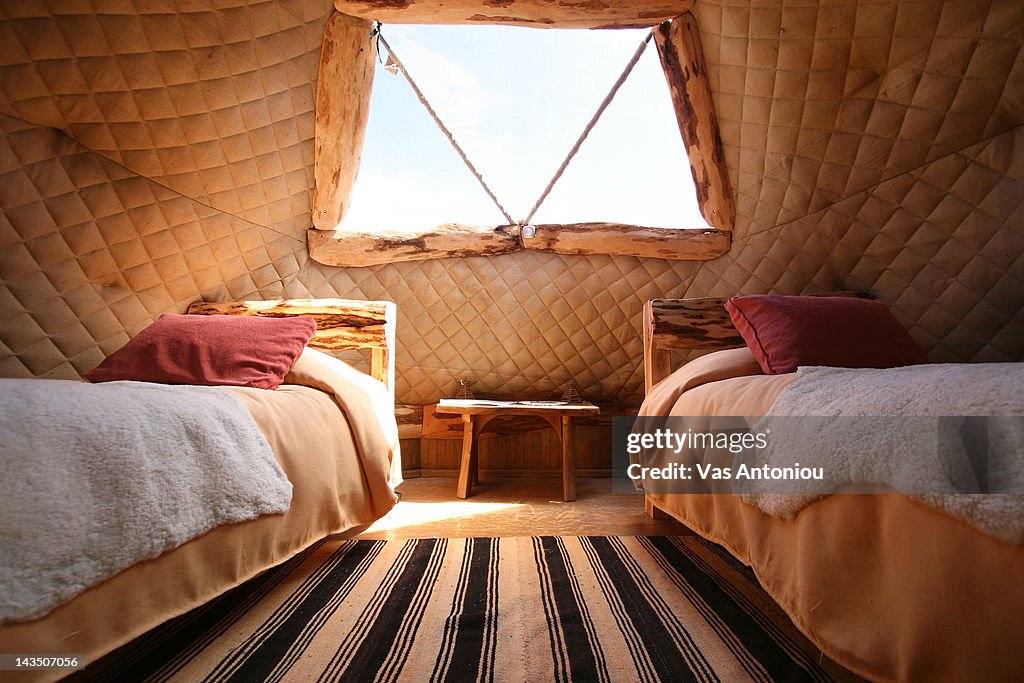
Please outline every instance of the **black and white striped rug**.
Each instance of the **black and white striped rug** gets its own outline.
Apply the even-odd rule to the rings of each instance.
[[[92,680],[269,681],[310,680],[392,681],[741,681],[851,680],[855,677],[825,658],[797,632],[776,604],[760,588],[750,572],[717,546],[693,537],[526,537],[503,538],[334,541],[323,543],[202,608],[173,621],[90,666],[81,678]]]

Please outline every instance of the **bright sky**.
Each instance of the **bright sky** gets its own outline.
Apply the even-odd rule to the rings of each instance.
[[[382,33],[514,220],[523,220],[648,30],[560,30],[481,26],[384,26]],[[653,41],[531,223],[613,222],[660,227],[703,228],[690,172],[662,70]],[[401,74],[392,75],[378,64],[374,82],[369,124],[361,165],[350,208],[341,227],[359,230],[421,230],[441,224],[496,225],[507,222],[457,155]]]

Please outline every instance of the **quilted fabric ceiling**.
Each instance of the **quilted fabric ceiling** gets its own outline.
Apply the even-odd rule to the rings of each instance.
[[[695,6],[730,170],[737,189],[740,226],[752,232],[786,224],[893,177],[997,135],[1024,122],[1024,73],[1020,55],[1024,42],[1024,5],[1012,0],[876,2],[790,2],[762,3],[725,0],[721,3],[702,1]]]
[[[47,1],[2,3],[0,29],[0,110],[31,123],[62,130],[81,145],[112,160],[131,171],[218,210],[264,226],[297,234],[309,226],[309,190],[312,178],[314,97],[320,48],[330,1],[302,2],[223,0],[200,2],[98,0],[87,2]]]
[[[303,235],[310,222],[313,151],[313,105],[321,38],[331,1],[25,1],[0,3],[0,354],[0,376],[76,377],[164,311],[182,311],[191,301],[309,295],[391,299],[399,305],[398,401],[425,404],[455,390],[458,376],[472,378],[478,391],[551,390],[573,377],[589,398],[636,404],[642,390],[640,309],[647,298],[775,291],[790,293],[860,287],[873,288],[937,360],[1024,360],[1024,86],[1024,6],[1015,0],[928,2],[754,2],[699,0],[696,8],[739,213],[734,246],[727,256],[707,263],[532,253],[338,270],[308,261]]]

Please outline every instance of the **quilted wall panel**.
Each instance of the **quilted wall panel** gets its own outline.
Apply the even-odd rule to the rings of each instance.
[[[357,269],[333,269],[308,261],[301,232],[309,225],[313,130],[311,108],[327,1],[66,2],[14,1],[0,5],[0,123],[5,131],[0,155],[0,375],[71,377],[87,370],[162,311],[181,311],[192,300],[314,295],[390,299],[399,303],[398,401],[424,404],[454,390],[457,377],[470,377],[479,391],[551,390],[573,377],[589,398],[635,404],[642,390],[640,312],[646,298],[772,291],[791,292],[873,287],[938,361],[1024,359],[1024,231],[1020,203],[1024,195],[1020,2],[993,2],[759,3],[699,1],[697,9],[740,215],[732,252],[704,264],[598,256],[572,257],[525,252],[494,258],[452,259]]]
[[[32,376],[73,378],[89,370],[163,312],[180,312],[195,299],[226,299],[280,294],[284,281],[299,271],[305,242],[216,210],[181,195],[80,146],[62,133],[0,115],[4,136],[0,140],[0,326],[0,376]]]
[[[1016,0],[912,0],[752,2],[748,0],[700,0],[695,6],[733,186],[737,195],[737,234],[782,226],[877,184],[1024,123],[1024,70],[1020,54],[1024,43],[1024,5]]]
[[[782,293],[844,289],[870,289],[878,295],[937,362],[1024,360],[1024,127],[1018,127],[859,192],[793,222],[747,235],[737,241],[728,257],[704,264],[686,294],[778,291]]]
[[[304,230],[308,227],[313,157],[313,106],[320,47],[330,1],[212,0],[205,2],[95,0],[91,2],[6,1],[0,5],[0,122],[5,134],[0,150],[0,205],[3,209],[0,269],[0,375],[74,377],[88,370],[162,312],[181,311],[195,299],[275,297],[305,260]]]
[[[262,226],[299,234],[309,226],[309,188],[312,181],[314,98],[320,48],[331,0],[256,0],[156,1],[92,0],[84,2],[18,0],[0,4],[0,111],[29,122],[66,131],[74,140],[137,174],[218,210]]]

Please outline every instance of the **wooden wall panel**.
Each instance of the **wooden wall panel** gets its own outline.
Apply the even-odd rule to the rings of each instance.
[[[483,476],[553,476],[561,473],[561,444],[552,429],[547,429],[514,434],[484,434],[480,442],[480,469]],[[573,431],[577,476],[603,476],[611,473],[611,428],[607,425],[577,425]],[[462,443],[460,439],[425,437],[419,440],[418,465],[423,475],[457,476],[460,462]],[[403,439],[403,469],[414,475],[412,464],[405,460]]]

